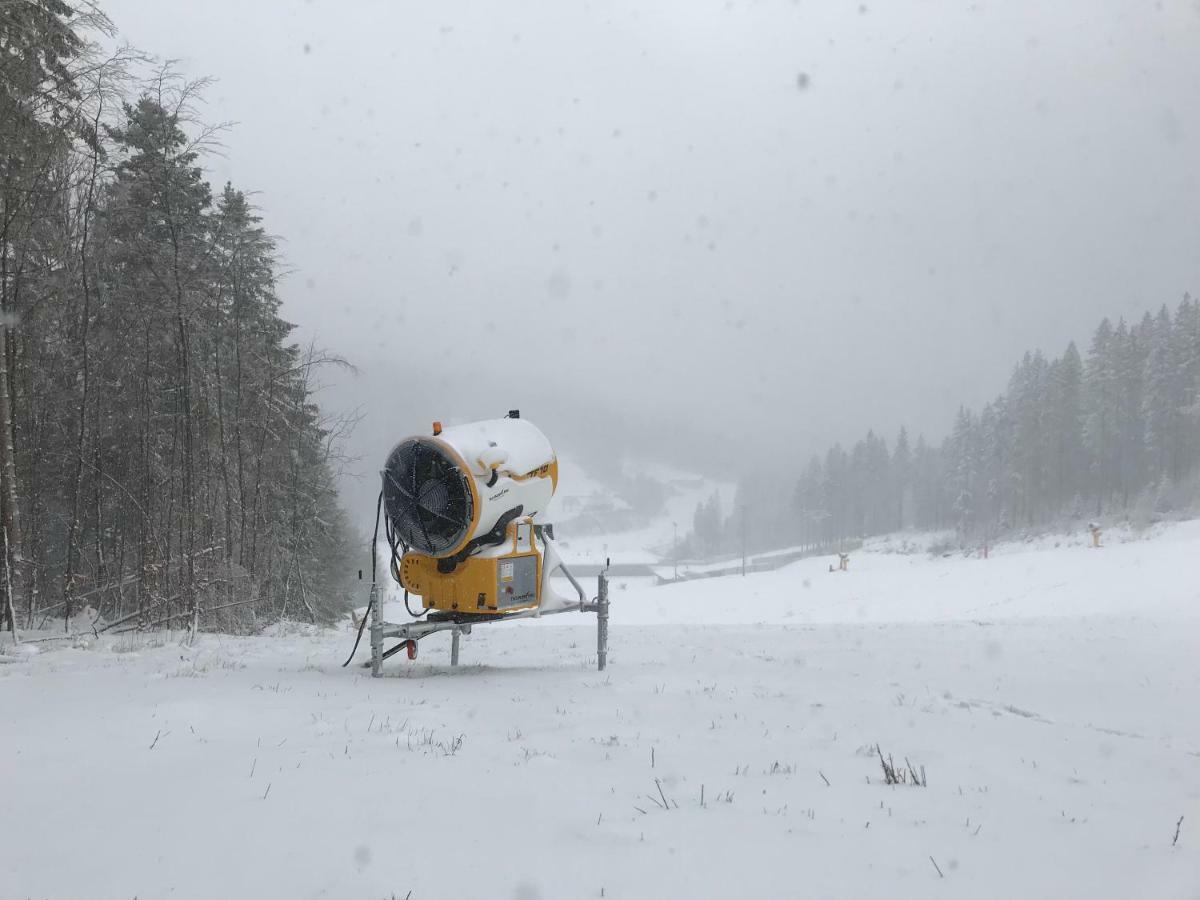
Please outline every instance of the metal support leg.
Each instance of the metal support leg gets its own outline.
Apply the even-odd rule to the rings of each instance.
[[[608,579],[605,572],[601,571],[598,577],[598,588],[596,609],[597,617],[597,658],[599,671],[605,671],[606,663],[608,639],[608,618],[609,612]]]
[[[454,667],[458,666],[459,662],[460,641],[461,629],[455,626],[451,631],[452,640],[451,647],[451,658],[450,665]]]
[[[383,658],[383,621],[381,609],[381,595],[375,582],[373,580],[370,592],[369,610],[370,618],[370,637],[372,660],[372,677],[380,677]]]

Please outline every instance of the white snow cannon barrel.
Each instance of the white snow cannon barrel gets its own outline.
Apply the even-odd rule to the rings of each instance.
[[[461,614],[493,615],[539,606],[544,587],[543,556],[534,532],[534,519],[545,511],[557,486],[558,466],[554,450],[543,433],[513,410],[507,418],[481,421],[443,429],[435,422],[432,434],[405,438],[389,454],[383,472],[383,492],[393,558],[392,574],[408,591],[421,596],[426,608]],[[397,546],[405,551],[396,566]]]

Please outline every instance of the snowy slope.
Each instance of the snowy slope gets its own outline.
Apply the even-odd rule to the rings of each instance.
[[[166,897],[563,898],[850,897],[1195,898],[1200,896],[1200,523],[1185,523],[1153,537],[1094,550],[1050,543],[999,548],[990,560],[856,552],[849,572],[830,574],[825,560],[804,561],[777,572],[649,589],[634,583],[614,591],[611,669],[594,672],[592,620],[574,616],[478,629],[463,645],[464,667],[448,669],[446,639],[425,641],[418,663],[398,662],[377,682],[339,666],[351,635],[306,629],[264,638],[205,637],[195,649],[162,639],[111,640],[0,665],[0,759],[5,799],[0,825],[0,897]],[[927,787],[886,786],[872,746],[927,772]]]
[[[735,487],[732,483],[715,482],[693,473],[659,464],[629,464],[628,470],[653,479],[665,487],[667,495],[663,510],[659,514],[639,519],[633,527],[596,534],[582,533],[572,526],[572,516],[576,514],[581,504],[593,499],[617,507],[628,507],[629,501],[616,488],[595,479],[568,456],[560,458],[559,488],[549,510],[549,520],[556,522],[559,541],[565,556],[582,564],[601,565],[607,557],[617,564],[655,564],[671,553],[674,539],[683,540],[691,529],[697,506],[717,491],[727,511],[733,501]]]
[[[926,622],[1099,615],[1104,614],[1200,618],[1200,520],[1165,528],[1152,540],[1115,540],[1097,550],[1071,538],[1045,538],[1033,543],[999,544],[986,560],[957,554],[944,558],[913,554],[859,552],[851,555],[849,572],[829,572],[833,557],[807,558],[776,571],[650,587],[631,583],[614,612],[619,621],[633,623],[698,623],[702,624]]]

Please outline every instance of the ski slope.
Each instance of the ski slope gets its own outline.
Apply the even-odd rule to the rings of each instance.
[[[876,550],[851,554],[849,572],[828,571],[836,558],[819,557],[802,560],[778,570],[753,575],[705,579],[644,588],[631,581],[626,587],[636,601],[614,605],[613,620],[635,624],[868,624],[999,620],[1117,615],[1200,618],[1200,521],[1164,527],[1145,537],[1114,529],[1098,551],[1083,534],[997,545],[986,559],[959,553],[933,559],[926,553],[897,553],[893,542],[876,542]]]
[[[736,489],[734,483],[713,481],[693,473],[660,464],[642,461],[628,464],[627,471],[652,479],[663,487],[665,494],[664,506],[656,515],[640,517],[636,527],[599,534],[579,533],[572,529],[571,517],[579,514],[581,506],[593,501],[616,508],[628,508],[629,502],[612,486],[595,479],[567,454],[560,458],[560,485],[544,520],[557,523],[560,546],[564,554],[581,564],[602,565],[607,557],[621,564],[655,564],[670,556],[676,539],[683,540],[691,529],[697,506],[715,493],[721,498],[722,508],[728,510],[733,504]]]
[[[827,559],[801,561],[777,572],[654,587],[635,581],[614,585],[610,669],[595,672],[593,620],[569,616],[476,629],[463,643],[463,667],[448,669],[448,638],[430,638],[416,663],[390,662],[384,680],[340,667],[352,635],[298,627],[260,638],[204,637],[191,649],[168,637],[112,638],[81,647],[0,656],[0,764],[5,799],[0,824],[0,897],[510,898],[945,897],[1012,898],[1197,898],[1200,891],[1200,524],[1193,521],[1091,550],[1074,537],[997,547],[989,559],[899,554],[886,542],[853,555],[846,573],[829,573]],[[885,785],[874,746],[926,773],[925,787]]]

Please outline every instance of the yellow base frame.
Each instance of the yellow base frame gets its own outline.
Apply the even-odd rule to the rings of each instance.
[[[421,597],[424,608],[433,610],[484,615],[502,615],[519,610],[536,607],[540,601],[542,562],[541,553],[535,548],[528,551],[513,552],[497,557],[471,557],[462,562],[450,574],[443,574],[438,571],[436,558],[412,552],[405,554],[401,562],[398,580],[406,590]],[[504,584],[501,580],[502,564],[529,557],[536,557],[536,576],[532,601],[521,603],[503,603],[498,591],[504,590]]]

